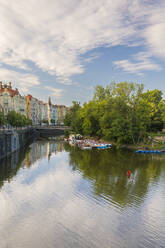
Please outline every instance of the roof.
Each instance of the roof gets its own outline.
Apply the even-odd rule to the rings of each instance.
[[[15,90],[7,88],[1,88],[0,91],[0,93],[8,92],[12,97],[16,95],[19,95],[19,92],[16,88]]]

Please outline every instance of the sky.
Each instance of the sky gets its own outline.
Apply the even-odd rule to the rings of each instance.
[[[158,88],[165,93],[164,85],[165,71],[165,0],[159,0],[67,0],[0,0],[0,81],[6,82],[11,81],[13,86],[18,88],[22,95],[31,94],[39,99],[46,101],[50,95],[53,103],[58,104],[63,104],[70,106],[73,100],[83,103],[88,101],[93,97],[95,86],[99,84],[105,86],[113,81],[118,82],[125,81],[139,83],[143,83],[146,90]]]

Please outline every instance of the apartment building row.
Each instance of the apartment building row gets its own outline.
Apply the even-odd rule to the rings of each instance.
[[[0,111],[3,111],[5,115],[12,110],[14,110],[24,115],[30,119],[32,120],[32,124],[35,125],[46,122],[50,125],[55,125],[60,124],[62,126],[65,115],[68,110],[68,108],[64,105],[60,105],[52,104],[50,97],[49,96],[48,103],[46,103],[36,98],[29,94],[25,96],[22,96],[19,92],[17,88],[15,89],[12,88],[11,82],[4,84],[0,81]]]

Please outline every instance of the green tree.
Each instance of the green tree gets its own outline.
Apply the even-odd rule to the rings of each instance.
[[[105,87],[97,84],[94,95],[93,100],[86,103],[81,107],[78,102],[73,102],[73,104],[65,118],[65,125],[71,126],[72,130],[85,135],[102,137],[107,140],[112,140],[119,144],[124,143],[137,143],[147,138],[150,132],[160,131],[165,123],[165,100],[162,99],[162,91],[155,89],[144,92],[144,85],[140,84],[124,82],[116,83],[114,82]]]
[[[157,89],[153,90],[149,90],[141,95],[141,96],[143,102],[143,106],[148,105],[149,109],[148,115],[150,118],[150,126],[148,127],[148,131],[152,132],[153,131],[161,131],[163,127],[162,115],[160,107],[160,103],[162,99],[162,91],[161,91]]]
[[[78,114],[77,116],[78,110],[82,109],[81,108],[80,103],[75,101],[73,101],[72,104],[73,104],[70,108],[69,110],[65,116],[64,121],[64,125],[69,126],[75,131],[77,130],[78,120],[77,122]]]
[[[7,120],[10,125],[13,126],[21,127],[26,126],[31,124],[31,120],[28,118],[27,118],[23,115],[14,111],[15,110],[13,110],[9,112],[7,116]]]
[[[0,125],[2,125],[6,124],[6,119],[3,112],[1,110],[0,113]]]
[[[163,126],[164,129],[165,127],[165,101],[163,98],[159,103],[159,107],[161,115],[161,119]]]

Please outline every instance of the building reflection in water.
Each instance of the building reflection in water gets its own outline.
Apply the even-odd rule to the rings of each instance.
[[[64,147],[62,142],[46,141],[36,141],[30,145],[30,149],[27,154],[24,161],[24,165],[28,168],[37,161],[42,159],[44,158],[48,158],[48,162],[51,158],[51,156],[57,154],[59,152],[63,151]]]
[[[33,164],[39,160],[42,160],[43,158],[47,158],[49,162],[51,158],[51,156],[55,155],[59,152],[63,151],[64,147],[62,142],[48,141],[37,141],[33,143],[28,147],[22,150],[18,151],[14,153],[10,156],[0,161],[0,189],[3,185],[5,180],[6,181],[10,182],[15,175],[17,174],[18,170],[22,167],[30,168],[32,164]]]

